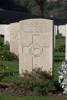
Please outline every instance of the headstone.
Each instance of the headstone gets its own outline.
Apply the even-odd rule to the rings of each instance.
[[[18,47],[18,35],[20,32],[19,27],[19,23],[14,23],[10,24],[10,51],[18,56],[19,56]]]
[[[67,23],[66,25],[66,51],[64,52],[66,52],[65,56],[65,60],[67,60]]]
[[[52,20],[44,19],[29,19],[27,20],[21,21],[20,24],[20,28],[19,43],[19,73],[21,76],[23,72],[27,70],[29,72],[30,72],[34,69],[36,68],[40,68],[45,71],[50,72],[48,73],[52,74],[53,68],[53,46],[54,48],[53,43],[54,42],[53,35],[53,22]]]
[[[58,26],[54,25],[54,49],[56,46],[56,39],[57,31],[57,27]]]
[[[57,25],[54,25],[54,31],[56,37],[57,34]]]
[[[65,37],[66,35],[66,25],[59,25],[59,33],[63,36]]]
[[[9,25],[6,25],[5,28],[5,33],[4,44],[8,45],[9,43],[10,45],[10,30]]]

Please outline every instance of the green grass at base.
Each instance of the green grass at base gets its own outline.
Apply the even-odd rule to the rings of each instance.
[[[54,64],[54,80],[57,81],[58,79],[58,66],[59,68],[61,64]]]
[[[5,66],[5,71],[8,72],[14,72],[18,71],[19,67],[19,62],[17,61],[0,61],[0,64],[4,64]],[[4,67],[0,67],[0,72],[2,72],[3,68]]]
[[[65,39],[61,38],[60,39],[56,39],[56,48],[60,48],[60,47],[65,45]]]
[[[14,81],[15,81],[16,77],[18,76],[19,66],[19,62],[17,61],[0,61],[0,64],[4,64],[6,67],[5,68],[5,72],[3,72],[3,68],[4,67],[0,66],[0,81],[2,82],[6,82],[10,83]]]
[[[0,94],[0,100],[67,100],[67,98],[55,97],[45,97],[33,96],[21,96],[17,95],[5,94]]]

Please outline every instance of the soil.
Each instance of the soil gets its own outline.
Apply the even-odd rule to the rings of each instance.
[[[12,94],[16,94],[24,96],[37,96],[38,95],[39,96],[55,96],[62,97],[65,96],[61,93],[63,92],[56,92],[58,91],[50,92],[46,95],[47,94],[38,94],[36,95],[34,92],[30,90],[22,90],[18,89],[8,88],[9,87],[3,88],[1,86],[0,91],[0,93],[4,93],[8,94],[8,93]]]
[[[0,93],[4,93],[9,94],[7,93],[11,94],[15,94],[25,96],[46,96],[59,97],[67,97],[65,96],[64,96],[62,92],[60,91],[56,91],[50,92],[46,95],[47,94],[38,94],[36,95],[33,91],[29,90],[23,90],[10,88],[10,85],[7,83],[0,83]]]

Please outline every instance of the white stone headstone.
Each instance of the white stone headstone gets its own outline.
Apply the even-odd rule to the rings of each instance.
[[[67,23],[66,25],[66,47],[65,56],[65,60],[67,60]]]
[[[53,42],[53,22],[52,20],[42,19],[30,19],[22,21],[20,23],[20,32],[19,41],[20,39],[19,44],[19,70],[20,76],[24,71],[28,70],[26,71],[31,72],[33,69],[38,68],[42,68],[42,70],[46,71],[52,74],[53,68],[53,46],[54,48],[53,44],[54,40]]]
[[[65,38],[66,34],[66,25],[59,25],[59,33],[63,35],[61,36],[64,36]]]
[[[56,46],[56,41],[57,29],[57,25],[54,25],[54,49]]]
[[[19,25],[19,23],[13,23],[11,24],[10,25],[10,51],[18,56],[19,56],[19,52],[18,49],[19,47],[18,44],[19,46],[18,41],[18,34],[20,34]]]

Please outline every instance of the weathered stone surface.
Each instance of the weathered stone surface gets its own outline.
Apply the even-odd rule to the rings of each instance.
[[[66,46],[65,56],[65,60],[67,60],[67,23],[66,25],[66,44],[65,42]]]
[[[54,25],[54,49],[56,46],[56,41],[57,29],[57,25]]]
[[[53,22],[52,20],[42,19],[29,19],[27,20],[21,21],[20,24],[20,30],[19,41],[20,39],[19,44],[19,73],[21,74],[26,70],[30,72],[31,71],[33,70],[31,69],[39,68],[43,68],[41,69],[49,72],[52,74],[53,68],[53,41],[54,43],[53,38]]]
[[[12,52],[18,56],[19,56],[19,52],[18,49],[19,48],[18,44],[19,46],[18,41],[18,35],[20,32],[19,27],[19,23],[14,23],[10,24],[10,51]]]

